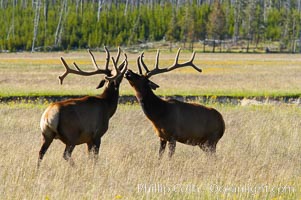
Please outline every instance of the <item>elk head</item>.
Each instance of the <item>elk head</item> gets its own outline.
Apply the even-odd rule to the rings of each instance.
[[[70,68],[66,62],[63,57],[61,57],[61,61],[62,63],[65,67],[66,71],[60,77],[59,75],[60,83],[61,84],[62,84],[64,79],[69,73],[71,74],[75,74],[83,76],[89,76],[97,74],[102,74],[106,75],[100,82],[96,88],[97,90],[105,85],[106,85],[106,88],[111,87],[112,87],[116,90],[118,90],[119,86],[126,71],[128,62],[127,59],[127,55],[124,53],[125,58],[123,62],[118,66],[117,66],[120,56],[121,52],[119,46],[116,58],[117,59],[111,58],[113,63],[114,68],[111,70],[109,69],[110,55],[109,51],[105,46],[104,48],[106,52],[106,58],[105,69],[100,69],[96,62],[95,58],[90,49],[88,51],[91,57],[92,62],[94,66],[95,70],[93,71],[85,72],[87,71],[82,71],[75,62],[73,64],[76,69],[76,70]]]

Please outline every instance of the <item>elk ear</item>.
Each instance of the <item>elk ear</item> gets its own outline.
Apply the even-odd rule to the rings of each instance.
[[[104,80],[101,80],[101,81],[97,87],[95,88],[98,89],[104,86],[104,85],[106,81],[107,80],[102,79]]]
[[[151,81],[149,81],[148,84],[152,90],[157,90],[155,89],[159,88],[159,85],[158,85]]]

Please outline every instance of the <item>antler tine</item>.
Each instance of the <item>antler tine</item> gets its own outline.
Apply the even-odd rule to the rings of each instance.
[[[181,49],[182,48],[179,48],[176,55],[173,65],[170,66],[166,68],[159,69],[158,65],[159,59],[159,53],[157,53],[155,69],[151,70],[152,71],[147,72],[147,77],[149,78],[154,75],[166,72],[171,71],[178,68],[183,67],[190,66],[192,67],[199,72],[202,72],[202,70],[196,66],[193,62],[193,61],[195,57],[196,52],[194,51],[192,55],[190,60],[184,63],[179,64],[179,62],[178,62]]]
[[[123,62],[117,67],[117,63],[118,64],[121,53],[121,50],[119,46],[118,48],[118,52],[116,57],[116,61],[114,58],[113,60],[113,64],[116,65],[117,68],[120,72],[120,69],[124,66],[125,62],[126,59],[127,61],[127,54],[123,52],[125,58]],[[115,66],[114,67],[115,69]]]
[[[127,59],[127,55],[125,52],[124,55],[125,59],[124,60],[118,67],[119,71],[121,68],[121,66],[126,64],[127,66],[128,62]],[[122,69],[122,71],[123,71],[123,70]]]
[[[116,58],[116,65],[118,63],[121,52],[120,47],[118,47],[118,50]]]
[[[128,62],[127,58],[124,62],[124,66],[125,65],[122,71],[121,72],[123,75],[127,70]],[[127,55],[125,54],[126,59],[127,57]]]
[[[64,59],[65,58],[61,57],[61,61],[65,68],[65,72],[60,76],[58,77],[60,80],[60,84],[63,84],[63,81],[66,76],[70,73],[82,75],[83,75],[87,72],[82,71],[77,65],[75,62],[73,63],[76,68],[78,71],[71,69]]]
[[[114,68],[116,71],[117,73],[119,71],[117,67],[117,61],[116,63],[114,57],[111,57],[113,64]]]
[[[118,67],[119,71],[120,70],[122,65],[123,65],[123,69],[121,70],[121,74],[124,74],[127,69],[128,64],[127,55],[125,52],[124,55],[125,59],[123,61]]]
[[[125,58],[123,62],[117,67],[117,60],[114,59],[114,57],[111,57],[113,64],[115,71],[116,69],[116,73],[115,75],[110,77],[106,76],[105,78],[110,81],[112,81],[116,79],[117,77],[122,76],[123,76],[123,75],[127,69],[128,62],[127,59],[127,55],[128,54],[124,53]],[[120,69],[120,68],[122,65],[126,65],[125,66],[122,70],[121,72]]]
[[[142,71],[140,62],[142,61],[140,61],[141,57],[139,56],[137,59],[137,63],[140,76],[141,74],[142,76]]]
[[[118,70],[121,72],[119,73],[123,75],[127,69],[128,64],[127,55],[125,52],[124,55],[125,58],[122,63],[118,66]],[[123,69],[120,71],[122,65],[123,65]]]
[[[160,51],[158,48],[156,58],[155,68],[158,69],[159,69],[159,57]]]
[[[105,45],[104,48],[106,52],[106,61],[105,70],[108,70],[110,58],[110,54],[109,51]]]
[[[93,65],[94,65],[95,69],[99,69],[99,68],[96,62],[95,58],[90,49],[88,49],[88,51],[91,57]],[[75,66],[75,63],[74,64]]]
[[[179,48],[177,52],[173,66],[174,66],[178,65],[179,53],[180,55],[181,48]]]
[[[106,75],[111,71],[109,70],[108,69],[106,65],[106,69],[99,69],[95,61],[95,59],[93,55],[90,50],[88,50],[91,56],[92,60],[92,61],[94,64],[95,69],[96,70],[87,72],[80,69],[75,62],[73,64],[76,69],[76,70],[70,68],[68,64],[66,62],[63,57],[61,57],[61,61],[65,68],[65,72],[60,76],[58,77],[60,81],[60,84],[63,84],[63,81],[64,79],[69,73],[74,74],[85,76],[89,76],[97,74],[106,74]],[[109,55],[109,53],[107,50],[107,55]],[[107,65],[110,63],[108,62],[105,64]]]
[[[144,54],[144,52],[142,52],[140,56],[140,62],[143,67],[146,71],[146,73],[149,73],[150,71],[145,64],[143,60]]]
[[[202,69],[198,68],[193,62],[193,61],[195,57],[196,52],[194,50],[193,53],[189,62],[193,68],[199,72],[202,72]]]
[[[74,61],[73,64],[78,71],[83,72],[77,65]]]
[[[58,77],[60,81],[61,86],[63,83],[64,78],[69,74],[71,70],[68,65],[63,58],[64,57],[61,57],[61,61],[63,64],[65,68],[65,72],[60,76]]]
[[[179,48],[177,55],[176,60],[175,58],[175,63],[166,70],[170,71],[174,69],[187,66],[191,66],[192,67],[199,72],[202,72],[202,70],[196,66],[193,62],[193,61],[195,57],[196,52],[194,51],[192,55],[190,60],[184,63],[180,64],[178,63],[178,59],[180,50]]]

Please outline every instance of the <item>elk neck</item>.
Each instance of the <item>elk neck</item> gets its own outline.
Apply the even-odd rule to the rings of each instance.
[[[119,86],[117,86],[117,87],[112,84],[111,85],[105,88],[102,94],[101,93],[98,97],[106,101],[108,106],[109,106],[109,113],[111,117],[116,111],[119,97]]]
[[[152,121],[153,121],[156,119],[165,112],[166,108],[166,102],[154,94],[152,90],[150,89],[141,93],[137,91],[136,92],[136,96],[146,116]]]

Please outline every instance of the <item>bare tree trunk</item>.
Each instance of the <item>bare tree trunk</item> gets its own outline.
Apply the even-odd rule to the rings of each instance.
[[[35,11],[34,26],[34,30],[32,44],[32,50],[30,51],[34,52],[35,47],[35,43],[37,36],[38,32],[38,28],[39,24],[40,14],[41,0],[37,0],[34,4],[35,4]]]
[[[300,29],[299,36],[299,53],[301,53],[301,31]]]
[[[78,11],[79,5],[80,0],[76,0],[76,15],[78,15]]]
[[[80,0],[81,4],[81,16],[83,16],[83,0]]]
[[[69,0],[65,0],[64,12],[67,13],[68,1]]]
[[[15,11],[16,7],[15,2],[16,4],[15,0],[13,0],[13,9],[12,24],[12,34],[14,38],[15,26]]]
[[[46,41],[47,35],[47,29],[48,15],[49,1],[50,0],[44,0],[44,41]],[[44,45],[45,47],[45,42]]]
[[[233,36],[234,42],[236,45],[237,41],[239,35],[239,31],[240,15],[240,1],[236,0],[235,4],[234,13],[235,22],[234,23],[234,38]]]
[[[112,1],[109,1],[108,8],[110,11],[112,8]]]
[[[295,31],[296,27],[296,20],[297,19],[293,18],[293,24],[292,31],[293,29],[292,36],[292,53],[295,53],[296,51],[296,42],[295,38],[296,34],[296,29]]]
[[[62,4],[59,20],[56,31],[55,36],[55,40],[54,44],[56,47],[60,46],[61,40],[61,36],[63,28],[62,29],[63,24],[62,26],[64,16],[62,15],[64,15],[64,11],[66,11],[67,7],[66,9],[67,5],[67,0],[64,0]]]
[[[22,8],[27,8],[27,0],[22,0]]]
[[[99,22],[100,18],[100,13],[102,9],[103,1],[102,0],[98,0],[98,7],[97,18],[97,22]]]
[[[11,26],[10,27],[8,31],[7,38],[8,41],[8,38],[9,40],[11,33],[14,38],[15,21],[15,9],[16,5],[15,7],[15,1],[11,2],[13,3],[12,18]]]
[[[249,44],[250,46],[249,42],[250,44],[250,39],[248,35],[247,41],[247,45],[246,52],[249,53]]]
[[[135,36],[135,33],[136,35],[138,31],[140,26],[140,11],[138,11],[138,15],[135,23],[131,31],[131,35],[129,37],[128,44],[130,44],[130,45],[135,42],[134,40]]]
[[[264,3],[264,9],[263,7],[264,11],[264,15],[263,13],[264,18],[264,22],[267,22],[268,11],[269,11],[272,5],[272,4],[271,0],[265,0]]]
[[[45,21],[48,21],[48,12],[49,4],[49,0],[44,0],[44,15]]]
[[[127,14],[128,5],[129,1],[128,3],[129,0],[126,0],[126,2],[124,12],[124,16],[128,15]]]

